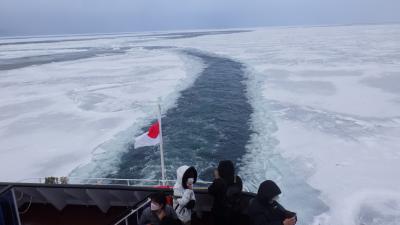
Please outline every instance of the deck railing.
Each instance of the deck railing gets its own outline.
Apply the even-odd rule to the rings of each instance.
[[[97,185],[95,184],[102,185],[115,185],[138,186],[143,186],[147,187],[158,186],[173,186],[177,180],[168,180],[146,179],[133,179],[111,178],[94,178],[72,177],[63,177],[59,179],[55,177],[51,177],[51,181],[57,184],[90,184]],[[50,179],[43,177],[39,177],[37,178],[32,178],[24,179],[17,182],[32,183],[45,183]],[[197,180],[196,186],[201,187],[205,187],[211,184],[213,182]],[[64,182],[59,182],[62,180]]]
[[[12,185],[8,185],[0,190],[0,224],[15,225],[21,225],[21,222],[19,216],[18,209]]]

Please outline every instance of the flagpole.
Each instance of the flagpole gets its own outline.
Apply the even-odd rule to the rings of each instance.
[[[159,126],[160,144],[160,149],[161,167],[162,181],[162,185],[165,185],[166,179],[165,169],[164,158],[163,141],[162,127],[161,116],[161,107],[160,103],[161,101],[159,98],[158,109],[158,118]]]

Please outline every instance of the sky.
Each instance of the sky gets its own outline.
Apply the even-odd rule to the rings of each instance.
[[[400,0],[0,0],[0,35],[30,35],[53,34],[88,33],[103,33],[195,29],[232,28],[276,26],[292,26],[315,25],[382,23],[395,23],[400,22]]]

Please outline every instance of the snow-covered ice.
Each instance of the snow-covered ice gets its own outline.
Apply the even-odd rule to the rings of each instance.
[[[73,51],[83,51],[87,48],[124,49],[123,53],[102,55],[85,59],[32,66],[11,70],[0,71],[0,147],[1,168],[0,180],[16,180],[32,176],[65,175],[80,166],[77,171],[86,176],[94,173],[96,160],[109,158],[104,168],[112,170],[120,153],[119,147],[129,143],[129,138],[138,133],[144,124],[143,119],[152,117],[154,112],[146,102],[156,101],[159,96],[165,96],[165,108],[172,107],[181,90],[189,86],[201,68],[200,63],[179,54],[174,48],[148,51],[142,46],[173,46],[179,48],[192,48],[234,59],[246,65],[248,76],[248,95],[254,108],[251,123],[253,134],[240,164],[240,173],[248,189],[255,190],[260,182],[266,179],[275,179],[284,191],[282,201],[288,208],[298,212],[301,224],[341,225],[376,224],[400,224],[400,218],[400,133],[400,25],[370,25],[364,26],[304,27],[257,28],[250,32],[170,39],[121,36],[123,37],[64,42],[12,45],[0,45],[0,59],[5,59],[43,54],[54,54]]]
[[[197,62],[184,58],[178,52],[150,51],[139,47],[128,50],[125,54],[113,55],[107,55],[84,59],[25,67],[20,69],[0,71],[1,96],[0,105],[0,117],[1,175],[2,181],[15,181],[30,178],[54,175],[59,176],[66,176],[76,167],[87,164],[93,156],[102,150],[103,146],[121,132],[128,130],[132,133],[124,140],[118,140],[124,144],[129,143],[145,121],[151,122],[149,117],[155,117],[158,98],[162,97],[162,103],[166,109],[172,106],[179,91],[186,88],[194,78],[197,72],[201,70],[201,65]],[[115,148],[111,155],[117,155],[123,148]],[[113,168],[104,168],[105,172]]]

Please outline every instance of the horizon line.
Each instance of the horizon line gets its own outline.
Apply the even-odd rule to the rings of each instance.
[[[288,28],[325,27],[355,26],[370,25],[400,25],[400,21],[390,21],[386,22],[360,22],[350,23],[314,24],[292,25],[277,25],[255,26],[232,27],[222,28],[194,28],[172,29],[149,30],[131,31],[101,32],[76,33],[66,33],[44,34],[25,34],[27,35],[0,34],[0,39],[16,39],[31,38],[48,37],[79,36],[102,35],[121,35],[125,34],[146,33],[154,33],[173,32],[183,32],[181,31],[192,32],[210,30],[229,30],[248,29],[273,28]]]

